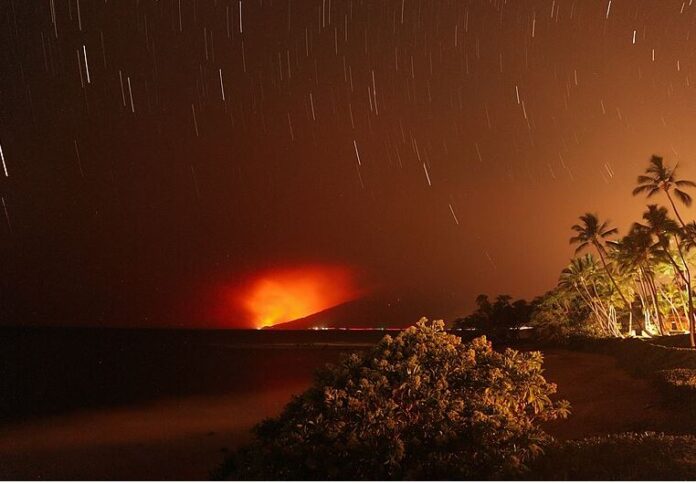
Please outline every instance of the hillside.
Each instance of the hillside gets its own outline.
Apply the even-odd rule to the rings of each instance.
[[[421,314],[414,314],[413,308],[399,303],[390,303],[374,299],[367,298],[347,302],[300,319],[274,325],[266,329],[297,330],[319,328],[388,328],[403,327],[413,323],[420,318]]]

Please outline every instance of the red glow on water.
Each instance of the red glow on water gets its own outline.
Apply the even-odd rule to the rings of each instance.
[[[273,269],[255,275],[238,291],[237,300],[247,314],[250,325],[260,328],[305,317],[353,299],[359,296],[352,270],[341,266],[315,266],[293,268]]]

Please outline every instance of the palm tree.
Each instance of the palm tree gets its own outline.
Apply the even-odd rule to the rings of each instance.
[[[648,199],[661,191],[666,194],[674,212],[682,227],[686,225],[678,211],[673,199],[672,192],[685,206],[689,207],[693,201],[691,196],[682,189],[684,187],[696,187],[696,182],[689,180],[680,180],[676,178],[676,166],[670,169],[670,167],[665,165],[662,158],[653,154],[644,175],[638,176],[637,181],[638,185],[633,191],[633,196],[647,192]]]
[[[606,237],[618,233],[617,229],[608,227],[608,221],[600,223],[597,215],[591,213],[587,213],[579,217],[582,222],[571,227],[577,234],[570,239],[570,244],[578,244],[575,252],[577,253],[591,245],[597,250],[604,269],[629,312],[631,312],[631,305],[619,287],[607,263],[607,254],[604,245]]]
[[[648,234],[656,240],[654,247],[661,249],[661,255],[665,256],[672,264],[680,276],[686,281],[685,270],[677,264],[669,249],[672,240],[675,239],[680,232],[680,227],[674,220],[670,218],[665,207],[659,207],[654,204],[650,204],[642,215],[645,224],[635,223],[632,230],[641,231]]]
[[[669,217],[666,208],[651,204],[643,215],[646,225],[636,223],[635,227],[639,230],[643,230],[655,237],[657,241],[653,247],[661,249],[660,253],[666,257],[674,267],[676,272],[686,285],[688,304],[688,317],[690,332],[690,343],[692,347],[696,347],[696,341],[694,337],[696,322],[694,314],[693,296],[691,280],[691,274],[689,265],[684,254],[684,249],[687,243],[694,243],[684,233],[686,229],[682,230],[676,222]],[[670,251],[670,244],[673,239],[683,266],[679,265]]]
[[[606,294],[606,275],[603,281],[592,253],[588,253],[583,256],[572,259],[570,263],[561,273],[558,285],[559,288],[568,291],[573,291],[578,294],[584,303],[590,310],[598,325],[607,333],[613,336],[622,337],[613,317],[615,315],[605,304],[602,296]]]
[[[690,222],[684,226],[683,231],[685,235],[685,244],[686,248],[690,250],[696,248],[696,222]]]
[[[655,278],[655,268],[661,259],[659,251],[655,249],[653,239],[650,232],[641,228],[640,226],[634,225],[627,235],[622,238],[620,242],[616,243],[616,251],[617,260],[622,271],[633,276],[637,280],[638,286],[641,290],[640,295],[644,310],[650,312],[645,301],[649,298],[652,304],[657,321],[660,334],[664,334],[664,325],[663,316],[659,306],[659,298]]]

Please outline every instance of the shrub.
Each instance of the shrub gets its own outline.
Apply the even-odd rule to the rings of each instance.
[[[542,356],[539,352],[521,353],[508,349],[503,353],[495,352],[484,336],[464,345],[459,337],[446,333],[442,322],[429,323],[423,318],[418,324],[405,330],[395,337],[386,336],[372,349],[361,356],[353,354],[336,366],[329,366],[317,375],[314,385],[302,395],[295,397],[278,418],[267,420],[256,427],[253,443],[235,453],[223,466],[219,476],[245,480],[266,479],[298,480],[317,479],[441,479],[491,478],[519,473],[550,439],[538,426],[539,422],[567,416],[568,402],[552,402],[550,398],[557,388],[542,377]]]
[[[567,300],[567,295],[561,291],[555,290],[544,295],[536,301],[535,310],[531,316],[530,323],[535,330],[535,336],[539,341],[558,343],[563,343],[573,339],[602,338],[609,336],[607,332],[592,314],[587,304],[577,297]]]
[[[696,370],[692,369],[678,368],[679,369],[664,370],[656,373],[658,381],[667,395],[681,403],[685,403],[691,407],[693,406],[693,400],[696,395]]]
[[[551,447],[530,465],[531,471],[526,477],[538,480],[692,480],[696,475],[696,437],[691,435],[675,436],[647,432],[647,433],[629,433],[590,438],[578,441],[568,441]]]

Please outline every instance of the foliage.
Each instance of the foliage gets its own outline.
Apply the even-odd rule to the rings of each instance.
[[[611,235],[615,235],[619,231],[615,228],[609,228],[609,221],[600,222],[597,214],[587,213],[579,217],[582,223],[574,225],[572,228],[577,234],[569,240],[571,244],[578,244],[576,248],[576,253],[592,245],[601,245],[605,239]],[[600,249],[600,254],[603,254]]]
[[[658,372],[661,378],[670,385],[679,388],[687,388],[696,391],[696,369],[691,369],[679,368],[677,369],[665,370]]]
[[[664,370],[656,372],[658,380],[665,393],[676,401],[681,404],[685,404],[693,409],[694,401],[696,397],[696,369],[686,368],[677,368],[675,369]]]
[[[517,300],[513,302],[511,297],[507,295],[500,295],[496,297],[495,301],[491,303],[487,295],[479,295],[476,299],[477,309],[471,314],[463,318],[455,320],[454,327],[462,329],[476,329],[492,333],[502,333],[519,328],[528,324],[535,307],[535,301],[529,302],[522,299]]]
[[[540,300],[534,312],[531,317],[530,322],[535,331],[535,335],[539,340],[557,342],[573,338],[597,338],[609,336],[606,330],[594,317],[588,304],[579,297],[567,293],[561,289],[557,288],[544,295]]]
[[[550,438],[539,428],[538,423],[567,416],[568,402],[552,402],[550,398],[556,387],[542,376],[542,356],[539,352],[521,353],[508,349],[503,353],[495,352],[484,336],[465,345],[459,337],[446,333],[442,322],[429,323],[424,319],[393,338],[387,336],[364,356],[353,355],[319,373],[312,388],[292,400],[279,417],[265,421],[255,428],[255,442],[235,454],[226,463],[222,474],[236,479],[269,479],[292,480],[321,479],[483,479],[516,474],[524,470],[527,462],[539,453]]]
[[[696,474],[696,437],[691,435],[676,436],[648,432],[644,433],[628,433],[590,438],[577,441],[569,441],[552,446],[541,456],[531,464],[531,471],[526,477],[538,480],[692,480]]]
[[[643,193],[649,198],[662,191],[668,194],[672,193],[687,207],[691,205],[692,201],[692,197],[682,189],[688,187],[696,187],[696,183],[689,180],[676,179],[676,167],[670,167],[665,165],[662,157],[653,155],[650,160],[648,167],[645,171],[645,175],[640,175],[637,179],[638,185],[633,191],[633,195],[637,195]],[[671,198],[668,199],[672,202]]]

